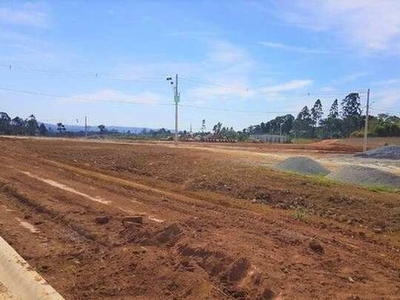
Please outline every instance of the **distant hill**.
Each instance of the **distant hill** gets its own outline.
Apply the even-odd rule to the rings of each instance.
[[[139,127],[135,127],[113,126],[106,126],[107,131],[113,131],[111,130],[117,131],[121,133],[125,133],[129,131],[136,134],[142,132],[145,128],[147,131],[152,130],[158,130],[153,128]],[[66,131],[73,132],[80,132],[85,130],[85,127],[80,125],[70,125],[64,124]],[[57,130],[57,125],[48,123],[44,123],[47,128],[51,131],[56,132]],[[98,125],[94,126],[88,126],[88,131],[91,132],[98,132],[99,130],[97,126]]]

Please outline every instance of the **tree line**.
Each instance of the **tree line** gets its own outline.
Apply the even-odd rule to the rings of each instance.
[[[39,125],[34,115],[30,115],[27,119],[23,119],[17,116],[15,118],[11,119],[8,114],[4,112],[0,112],[0,134],[13,135],[28,135],[32,136],[37,135],[48,135],[48,130],[44,124],[42,123]]]
[[[290,114],[279,116],[270,121],[255,125],[250,126],[242,131],[251,134],[273,134],[277,135],[281,134],[288,135],[294,138],[318,138],[322,139],[331,138],[342,138],[352,136],[362,136],[365,122],[365,117],[362,113],[360,98],[359,93],[349,93],[340,103],[336,98],[331,105],[327,117],[323,119],[323,108],[321,100],[318,98],[310,110],[307,105],[301,109],[296,118]],[[376,116],[370,116],[368,124],[368,134],[371,136],[400,136],[400,118],[396,116],[391,116],[387,114],[379,114]]]
[[[251,134],[270,134],[277,135],[281,134],[286,135],[292,138],[316,138],[320,139],[333,138],[340,138],[352,136],[362,136],[365,122],[365,117],[362,113],[360,98],[359,93],[351,93],[339,102],[336,98],[331,105],[327,116],[324,118],[323,106],[321,100],[317,99],[311,109],[306,106],[303,107],[296,117],[290,114],[276,117],[269,121],[247,127],[241,131],[236,131],[231,127],[224,126],[219,122],[213,126],[211,132],[206,132],[205,127],[205,120],[202,120],[201,131],[194,135],[203,137],[212,135],[214,138],[223,139],[227,139],[246,140]],[[4,112],[0,112],[0,134],[17,135],[39,135],[43,136],[50,135],[66,135],[77,136],[86,134],[83,131],[75,133],[67,132],[66,127],[61,123],[56,124],[56,133],[42,123],[40,125],[33,114],[25,119],[18,117],[11,119],[8,114]],[[368,135],[382,137],[389,136],[400,136],[400,118],[393,115],[383,114],[379,114],[375,116],[369,116]],[[158,130],[150,130],[144,129],[138,136],[149,136],[155,138],[164,138],[172,136],[171,131],[162,128]],[[109,131],[104,125],[98,125],[100,135],[107,134],[119,134],[116,130]],[[182,130],[180,136],[194,136],[192,134]],[[128,132],[127,135],[135,135]],[[90,132],[91,135],[96,133]]]
[[[32,113],[28,118],[24,119],[17,116],[15,118],[11,118],[6,112],[0,112],[0,134],[7,135],[18,135],[37,136],[60,135],[77,136],[81,136],[85,134],[85,131],[75,132],[68,132],[64,124],[60,123],[56,124],[55,132],[54,133],[50,126],[48,129],[44,123],[39,123],[36,118]],[[109,134],[115,134],[116,132],[112,130],[108,131],[105,125],[99,125],[97,128],[99,129],[99,133],[102,134],[108,133]],[[91,134],[96,134],[96,132],[91,132]]]

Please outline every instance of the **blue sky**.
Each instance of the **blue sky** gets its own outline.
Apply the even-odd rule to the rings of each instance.
[[[12,116],[26,117],[32,113],[40,120],[54,123],[59,121],[68,124],[82,123],[86,114],[91,124],[174,128],[174,115],[172,87],[164,80],[167,76],[179,74],[181,96],[180,129],[199,129],[204,118],[209,129],[217,122],[239,129],[268,120],[280,114],[291,113],[295,115],[305,104],[310,106],[320,97],[326,112],[335,98],[342,99],[348,92],[359,91],[364,104],[367,88],[371,88],[372,113],[400,114],[400,1],[396,0],[243,1],[31,1],[0,1],[0,110],[8,112]],[[47,94],[52,96],[16,92],[15,90]]]

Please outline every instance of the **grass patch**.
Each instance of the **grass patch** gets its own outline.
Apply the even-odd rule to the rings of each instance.
[[[319,186],[332,187],[335,183],[336,182],[332,180],[323,175],[309,175],[308,177],[311,182],[316,184]]]
[[[303,207],[299,207],[295,209],[294,214],[294,218],[297,220],[301,221],[305,221],[307,216],[307,212],[306,209],[302,208]]]
[[[309,144],[315,142],[314,139],[300,138],[296,138],[298,139],[292,139],[291,142],[293,144]]]
[[[310,182],[319,186],[330,187],[331,187],[338,183],[338,182],[335,181],[326,177],[326,175],[308,175],[297,172],[286,170],[276,170],[283,174],[288,176],[286,177],[295,176],[300,179],[305,179]]]
[[[366,186],[367,189],[374,192],[379,192],[396,193],[400,193],[400,189],[394,188],[389,186],[381,185],[375,185],[373,186]]]

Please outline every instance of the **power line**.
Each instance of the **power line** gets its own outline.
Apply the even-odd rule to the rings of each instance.
[[[43,96],[53,98],[59,98],[70,99],[87,101],[91,102],[93,101],[108,102],[112,103],[133,104],[145,105],[154,106],[154,105],[161,106],[171,106],[174,104],[170,103],[156,103],[142,102],[132,101],[116,100],[112,100],[96,98],[83,97],[71,96],[52,94],[40,92],[23,90],[3,87],[0,87],[0,90],[11,92],[20,93]]]
[[[189,77],[181,77],[181,78],[190,82],[192,86],[206,85],[210,86],[219,87],[225,89],[241,91],[246,92],[254,92],[262,94],[279,95],[284,95],[307,96],[329,96],[333,97],[351,93],[351,92],[355,92],[361,94],[365,94],[367,91],[364,89],[359,89],[351,91],[346,91],[340,92],[338,91],[337,93],[320,91],[300,92],[278,91],[263,91],[262,89],[242,87],[240,86],[231,86],[214,83],[200,79]]]
[[[133,101],[117,100],[112,100],[97,98],[84,97],[72,96],[68,96],[57,94],[53,94],[42,92],[24,90],[5,87],[0,87],[0,90],[10,92],[41,96],[53,98],[58,98],[78,100],[89,101],[91,102],[94,101],[114,103],[131,104],[143,105],[156,106],[171,106],[176,105],[173,103],[154,103]],[[297,114],[299,111],[273,111],[257,110],[257,111],[220,108],[209,107],[192,105],[183,104],[179,104],[179,106],[194,109],[207,110],[211,111],[226,112],[242,113],[249,114]]]
[[[59,75],[71,77],[78,77],[92,79],[107,79],[125,81],[150,82],[161,82],[165,79],[166,75],[148,76],[132,76],[106,72],[98,72],[92,71],[80,72],[69,70],[52,70],[40,68],[33,66],[27,66],[2,63],[0,66],[11,71],[15,70],[29,72],[37,72],[52,75]],[[193,77],[181,76],[181,79],[186,80],[185,84],[194,87],[202,85],[217,87],[227,90],[234,90],[249,93],[254,92],[258,94],[276,95],[301,96],[308,96],[316,97],[320,96],[329,97],[335,97],[350,93],[349,91],[337,92],[314,91],[304,92],[276,91],[264,91],[259,88],[250,88],[234,85],[224,85]],[[356,92],[360,94],[365,94],[367,89],[360,89],[351,92]]]
[[[21,93],[25,94],[43,96],[45,97],[56,98],[73,99],[87,101],[96,101],[116,103],[129,104],[150,105],[150,106],[154,105],[161,106],[172,106],[176,104],[170,103],[157,103],[139,102],[127,101],[111,100],[95,98],[84,97],[68,96],[57,94],[53,94],[41,92],[24,90],[4,87],[0,87],[0,91],[1,90],[9,92]],[[185,105],[179,104],[179,106],[184,107],[195,109],[208,110],[215,111],[232,112],[254,114],[281,114],[298,113],[293,111],[252,111],[240,110],[217,108],[207,107],[191,105]]]
[[[9,64],[10,65],[4,64],[0,64],[0,67],[6,68],[10,71],[16,70],[26,72],[37,72],[52,75],[59,75],[71,77],[77,77],[97,79],[102,79],[100,78],[109,79],[127,81],[160,81],[160,83],[165,76],[134,76],[122,75],[113,73],[105,72],[79,72],[68,70],[52,70],[34,67],[29,67],[17,65]]]
[[[184,105],[180,104],[179,106],[184,107],[198,109],[215,111],[232,112],[244,113],[255,114],[287,114],[296,113],[298,112],[292,111],[254,111],[238,110],[230,109],[216,108],[200,106],[188,105]]]

